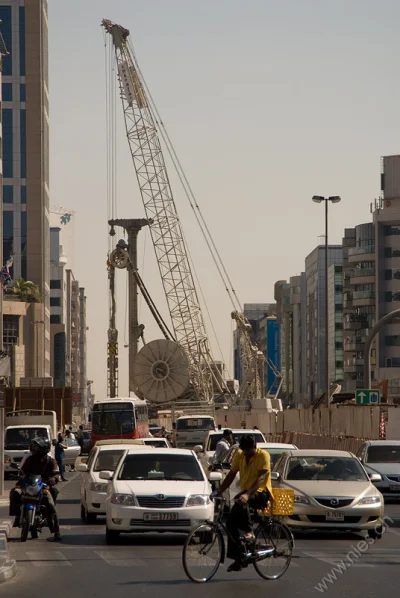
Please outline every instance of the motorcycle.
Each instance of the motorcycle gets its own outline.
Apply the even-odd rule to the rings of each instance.
[[[43,527],[49,527],[52,534],[53,532],[53,525],[51,517],[47,516],[46,507],[42,503],[44,495],[50,492],[49,488],[42,480],[40,475],[32,475],[22,479],[19,484],[21,491],[21,512],[20,516],[21,538],[21,542],[26,542],[30,531],[32,539],[37,539],[40,532],[42,532]]]

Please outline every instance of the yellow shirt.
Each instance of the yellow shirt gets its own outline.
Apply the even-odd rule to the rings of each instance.
[[[231,472],[240,473],[240,486],[242,491],[249,490],[257,479],[260,471],[264,470],[268,471],[265,480],[258,489],[259,492],[267,490],[270,492],[271,496],[273,496],[270,473],[271,469],[270,464],[270,457],[269,453],[261,449],[257,448],[254,455],[247,464],[246,458],[242,451],[238,450],[233,459],[231,466]]]

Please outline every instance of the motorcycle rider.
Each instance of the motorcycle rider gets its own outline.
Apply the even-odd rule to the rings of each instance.
[[[49,486],[49,492],[44,494],[42,503],[46,508],[52,523],[54,536],[49,538],[48,541],[60,541],[61,537],[59,529],[59,521],[55,506],[55,501],[58,493],[55,487],[59,480],[60,472],[56,461],[48,454],[50,451],[50,444],[49,440],[37,437],[32,440],[30,444],[31,455],[26,458],[21,466],[20,470],[23,476],[28,477],[31,475],[40,475],[43,482]],[[15,487],[10,492],[10,515],[15,516],[14,527],[19,527],[20,523],[21,489],[18,482]]]

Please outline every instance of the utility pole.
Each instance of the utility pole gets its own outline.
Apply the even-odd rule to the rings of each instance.
[[[138,351],[138,343],[143,331],[143,326],[139,325],[138,318],[138,293],[136,280],[132,270],[137,270],[137,240],[139,231],[145,226],[149,225],[148,219],[117,219],[108,221],[111,228],[110,235],[115,236],[115,231],[114,227],[118,226],[122,228],[126,231],[128,238],[128,246],[127,248],[131,266],[128,270],[129,292],[129,391],[134,393],[136,388],[133,375],[133,363]]]

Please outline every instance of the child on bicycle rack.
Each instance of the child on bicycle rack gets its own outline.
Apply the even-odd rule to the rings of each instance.
[[[242,570],[240,547],[240,529],[244,534],[243,539],[248,543],[255,539],[252,527],[250,509],[259,510],[265,509],[269,500],[273,498],[270,471],[270,456],[266,451],[257,448],[254,436],[246,435],[241,438],[239,448],[232,462],[230,471],[219,489],[213,495],[220,496],[233,482],[238,472],[240,473],[240,482],[241,492],[235,498],[235,503],[231,510],[227,520],[228,540],[227,557],[235,561],[227,568],[228,572]]]

